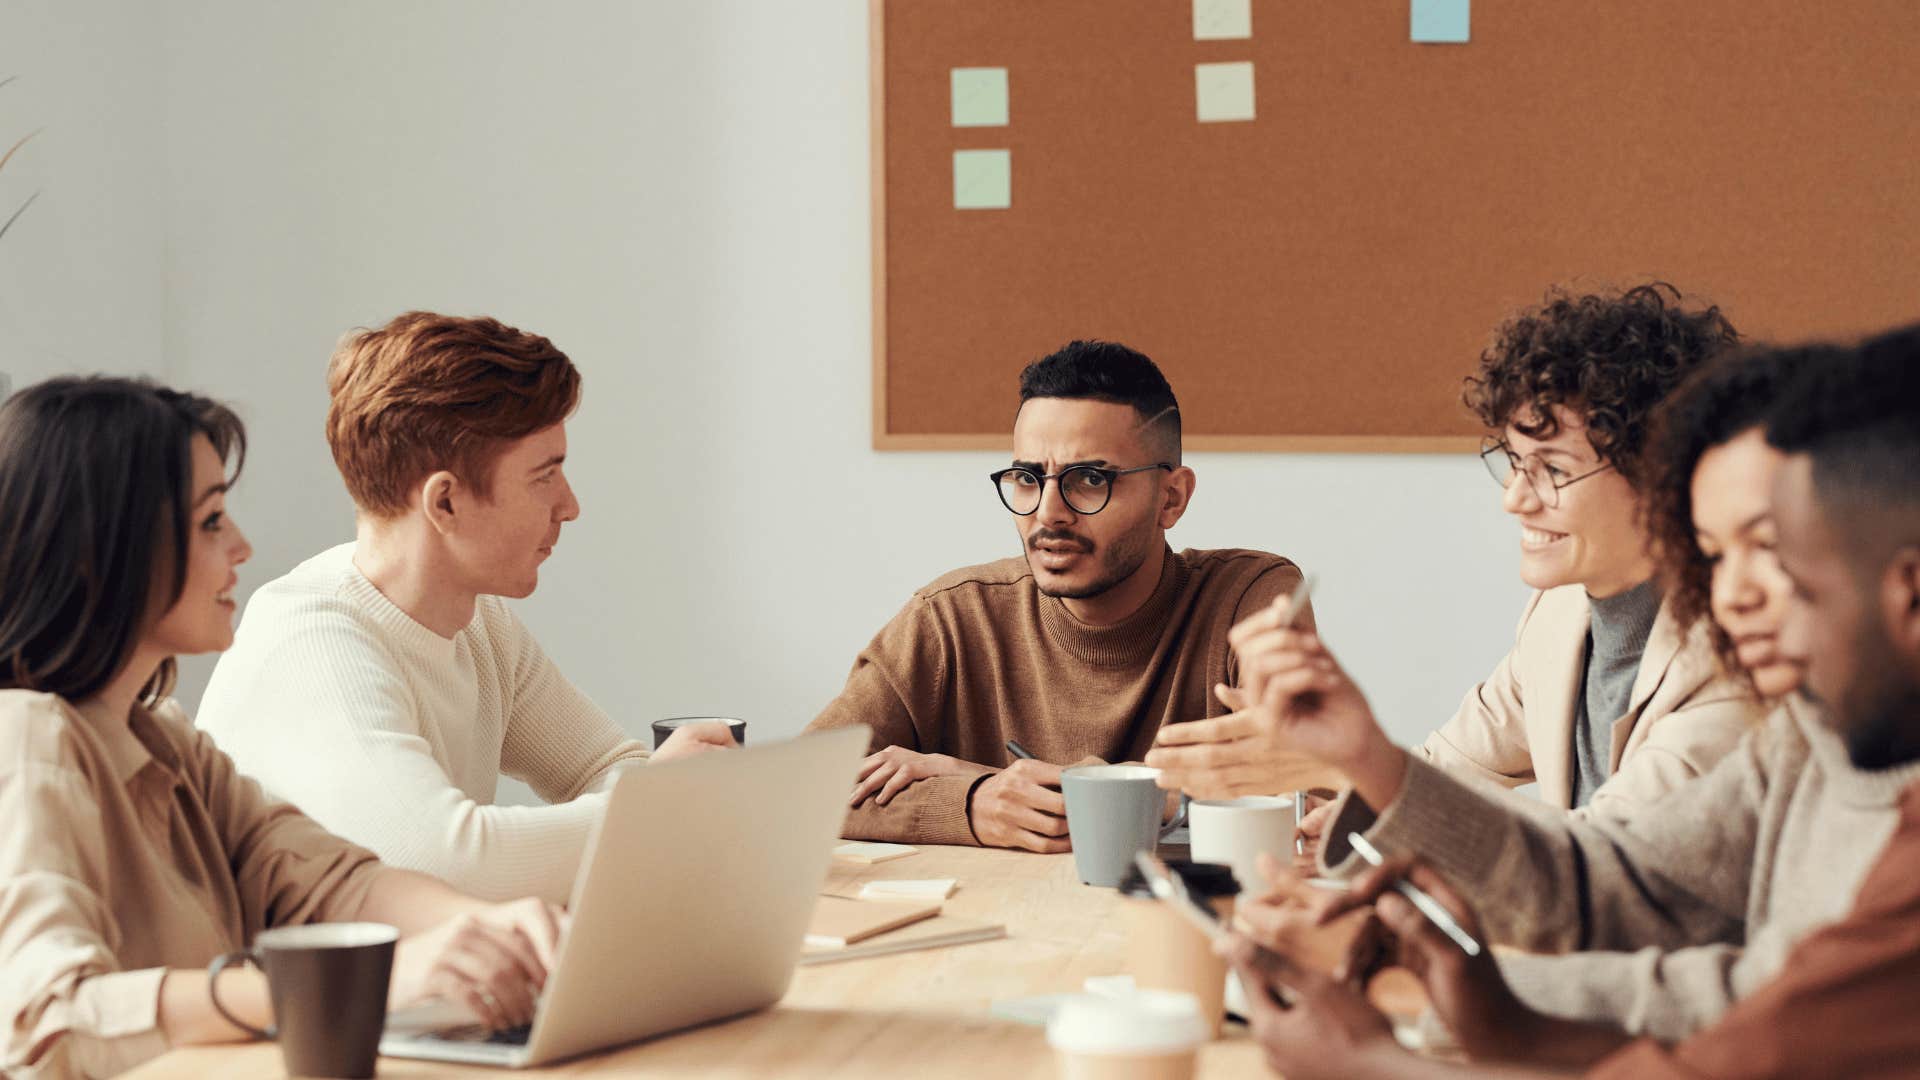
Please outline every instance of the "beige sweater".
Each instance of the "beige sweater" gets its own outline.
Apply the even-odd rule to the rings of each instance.
[[[1065,765],[1091,757],[1112,761],[1141,759],[1161,725],[1225,714],[1213,693],[1213,685],[1236,678],[1226,632],[1234,623],[1290,591],[1302,577],[1296,565],[1280,557],[1252,550],[1167,551],[1158,587],[1140,610],[1119,623],[1098,628],[1079,623],[1060,600],[1040,594],[1023,557],[952,572],[920,590],[859,655],[843,691],[809,726],[809,731],[868,723],[874,749],[896,744],[919,752],[949,754],[970,764],[965,774],[916,781],[883,808],[869,801],[849,815],[845,835],[855,838],[955,844],[977,844],[967,820],[967,799],[975,784],[1011,762],[1004,742],[1014,738],[1041,760]]]
[[[1402,794],[1380,815],[1350,793],[1339,807],[1322,856],[1331,874],[1358,870],[1345,836],[1359,828],[1385,852],[1413,851],[1427,858],[1472,901],[1492,941],[1556,956],[1507,954],[1501,964],[1523,999],[1542,1011],[1571,1018],[1617,1023],[1629,1032],[1673,1041],[1703,1027],[1777,974],[1795,942],[1844,915],[1863,876],[1897,825],[1899,792],[1920,777],[1920,764],[1875,773],[1853,768],[1840,741],[1808,706],[1795,702],[1778,710],[1705,776],[1621,817],[1578,820],[1532,800],[1476,788],[1418,760],[1411,762]]]
[[[605,805],[601,789],[623,765],[643,762],[649,754],[564,676],[499,597],[480,597],[473,620],[449,640],[420,624],[388,600],[352,564],[352,543],[323,552],[253,594],[231,649],[221,658],[196,719],[245,772],[331,830],[371,849],[390,864],[434,874],[471,895],[501,900],[534,895],[566,902],[591,828]],[[520,778],[552,806],[494,806],[500,776]]]

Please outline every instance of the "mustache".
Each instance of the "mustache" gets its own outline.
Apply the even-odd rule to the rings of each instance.
[[[1030,534],[1027,540],[1027,547],[1031,550],[1037,549],[1037,545],[1044,540],[1070,544],[1078,548],[1083,553],[1091,553],[1094,549],[1093,543],[1088,539],[1064,530],[1055,530],[1043,527]]]

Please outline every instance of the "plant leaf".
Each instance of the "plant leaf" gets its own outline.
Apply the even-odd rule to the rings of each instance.
[[[0,168],[4,168],[7,163],[24,144],[45,129],[38,129],[24,136],[9,148],[4,155],[0,155]]]
[[[4,224],[0,224],[0,238],[2,238],[24,212],[39,196],[40,192],[36,191],[8,218]]]

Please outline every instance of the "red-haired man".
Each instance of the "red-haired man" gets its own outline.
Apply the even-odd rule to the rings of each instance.
[[[477,896],[566,898],[605,787],[621,766],[645,761],[649,754],[563,676],[504,600],[530,595],[563,527],[581,512],[563,471],[567,445],[564,423],[579,401],[580,375],[550,340],[490,320],[413,312],[344,339],[330,363],[327,438],[357,509],[357,538],[321,553],[253,594],[231,650],[220,661],[197,718],[241,768],[336,832],[371,848],[391,864],[430,872]],[[685,727],[659,749],[659,759],[732,745],[724,725]],[[552,806],[493,806],[502,774],[523,780]]]

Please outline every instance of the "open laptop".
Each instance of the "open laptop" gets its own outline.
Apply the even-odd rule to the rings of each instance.
[[[783,997],[801,953],[803,937],[829,867],[859,762],[868,748],[869,729],[859,726],[627,770],[616,781],[603,816],[591,835],[570,903],[572,918],[529,1029],[490,1035],[461,1010],[430,1008],[391,1013],[380,1047],[382,1055],[518,1068],[533,1066],[765,1007]]]

